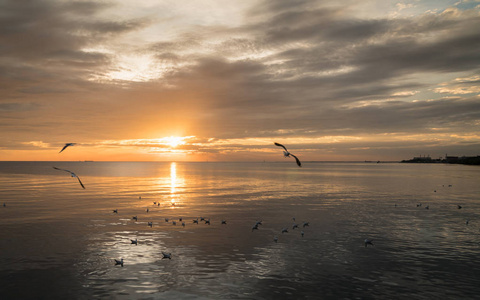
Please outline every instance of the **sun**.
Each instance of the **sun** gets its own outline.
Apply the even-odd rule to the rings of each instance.
[[[159,142],[166,145],[170,146],[171,148],[175,148],[180,145],[184,145],[186,143],[185,141],[186,137],[182,137],[170,136],[171,137],[167,137],[161,138]]]

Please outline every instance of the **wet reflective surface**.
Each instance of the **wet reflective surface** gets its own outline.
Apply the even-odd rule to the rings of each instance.
[[[480,292],[480,184],[480,168],[460,165],[439,165],[332,163],[312,163],[300,168],[290,163],[200,163],[0,162],[0,205],[0,235],[0,292],[5,299],[38,298],[91,299],[180,299],[383,298],[476,298]],[[75,171],[85,185],[85,190],[68,173],[55,170],[51,166]],[[364,238],[373,239],[375,246],[364,247]],[[162,259],[162,252],[171,253],[173,259]],[[115,265],[114,259],[122,259],[125,266]],[[251,230],[257,221],[262,221],[257,230]],[[288,228],[288,233],[281,233],[282,228]],[[291,229],[295,221],[299,228]],[[210,220],[210,226],[201,220]],[[130,243],[137,238],[138,245]]]

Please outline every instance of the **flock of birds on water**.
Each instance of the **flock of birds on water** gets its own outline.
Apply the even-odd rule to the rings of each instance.
[[[165,222],[169,224],[170,220],[172,225],[177,225],[177,220],[180,222],[182,227],[185,227],[186,225],[184,218],[180,217],[178,219],[164,218]],[[192,223],[198,225],[201,221],[206,225],[211,225],[211,221],[210,218],[201,217],[199,218],[192,219]],[[292,217],[293,221],[292,230],[302,227],[302,229],[305,229],[305,227],[309,227],[309,222],[305,221],[300,225],[296,223],[296,218]],[[259,226],[263,225],[263,221],[261,220],[255,222],[251,229],[252,232],[259,230]],[[172,259],[172,253],[162,252],[162,259]],[[124,262],[123,257],[119,260],[115,258],[115,265],[121,265],[123,268]],[[138,245],[138,238],[134,239],[130,239],[130,245]],[[289,232],[287,226],[281,229],[281,234],[287,233]],[[138,215],[134,215],[136,216],[132,216],[131,220],[138,222]],[[273,242],[277,243],[279,239],[277,234],[273,238]],[[224,219],[222,219],[220,225],[227,225],[227,221]],[[153,202],[153,206],[160,206],[160,202]],[[304,230],[302,230],[300,232],[301,237],[303,238],[305,234]],[[115,214],[119,213],[118,208],[111,211]],[[153,227],[153,222],[147,222],[147,226]],[[147,213],[150,211],[148,207],[145,212]],[[140,195],[138,199],[142,199]],[[370,241],[369,244],[374,245]]]
[[[297,165],[300,167],[303,166],[297,156],[293,155],[284,145],[274,142],[275,145],[284,149],[283,153],[285,158],[293,157],[295,160]],[[76,178],[83,189],[85,189],[84,185],[78,176],[73,172],[69,170],[58,168],[54,166],[53,168],[56,170],[63,171],[69,173],[71,177]],[[199,221],[209,225],[211,221],[201,216],[200,221],[199,218],[193,219],[193,224],[199,224]],[[251,228],[252,232],[259,229],[262,224],[262,221],[257,221]],[[364,247],[374,246],[373,240],[368,238],[364,240]],[[58,153],[61,153],[66,149],[71,146],[77,145],[75,143],[66,143]],[[172,259],[172,253],[162,252],[162,259]],[[124,260],[122,257],[120,260],[114,259],[116,265],[124,266]],[[292,230],[299,228],[299,225],[295,223],[295,218],[293,218]],[[180,224],[184,227],[186,226],[185,221],[183,221],[183,218],[178,218],[179,222],[183,222]],[[303,229],[309,226],[309,222],[303,222],[302,227]],[[288,233],[288,228],[284,228],[281,230],[281,234]],[[131,244],[138,245],[138,239],[132,240],[131,238]],[[273,239],[276,244],[278,241],[278,237],[276,234]],[[221,222],[222,226],[227,224],[227,220],[222,220]],[[133,215],[132,220],[138,221],[138,217]],[[300,231],[301,237],[304,237],[305,232],[302,230]],[[148,227],[153,227],[153,222],[148,222]],[[112,212],[118,214],[118,209],[114,209]],[[153,201],[154,205],[160,206],[159,202],[154,202]],[[165,218],[165,222],[169,223],[170,219],[169,218]],[[428,210],[430,205],[427,205],[423,207]],[[177,224],[175,220],[172,220],[172,224],[175,225]],[[416,205],[418,207],[422,207],[421,202]],[[458,210],[463,207],[461,205],[457,205]],[[467,226],[469,223],[468,218],[465,222]],[[2,205],[6,208],[6,202]],[[148,213],[149,209],[147,208],[146,212]],[[452,185],[448,185],[448,187],[452,187]],[[394,207],[397,207],[396,203]],[[141,199],[141,196],[138,198]]]

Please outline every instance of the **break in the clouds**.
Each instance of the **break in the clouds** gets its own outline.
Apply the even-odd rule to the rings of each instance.
[[[151,1],[70,1],[56,0],[24,1],[2,0],[0,4],[0,147],[1,159],[59,159],[54,149],[63,143],[75,141],[80,146],[64,155],[66,159],[131,160],[183,159],[188,160],[229,160],[276,159],[277,149],[272,149],[273,140],[287,144],[306,160],[398,160],[420,154],[443,155],[447,153],[465,155],[480,155],[480,1],[474,1],[319,1]]]

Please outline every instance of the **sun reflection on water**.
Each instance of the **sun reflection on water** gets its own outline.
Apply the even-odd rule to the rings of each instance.
[[[176,194],[177,182],[176,163],[174,162],[173,161],[170,165],[170,174],[171,182],[170,197],[171,205],[174,207],[176,204]]]

